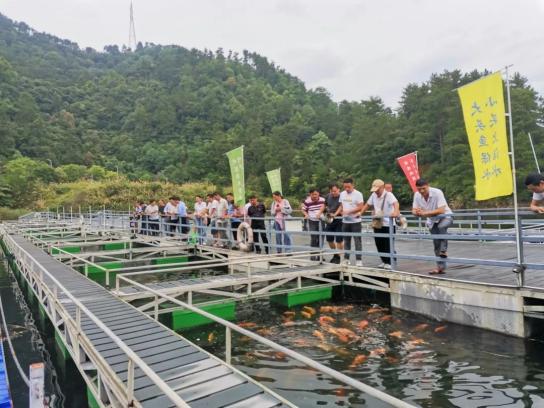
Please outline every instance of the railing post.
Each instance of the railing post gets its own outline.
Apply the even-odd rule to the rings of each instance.
[[[154,317],[158,322],[158,313],[159,309],[158,304],[158,299],[157,295],[155,295],[154,300]]]
[[[225,329],[225,362],[230,365],[231,363],[231,359],[232,339],[232,335],[230,327],[226,326]]]
[[[392,269],[395,270],[397,266],[397,261],[395,256],[394,256],[396,252],[395,249],[395,238],[394,240],[395,232],[395,220],[392,216],[389,219],[389,245],[390,249],[389,253],[390,257],[390,264]]]
[[[128,407],[133,406],[134,392],[134,364],[133,360],[129,358],[128,360],[127,369],[127,405]]]

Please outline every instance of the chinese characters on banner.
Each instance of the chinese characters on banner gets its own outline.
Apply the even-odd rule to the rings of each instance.
[[[280,168],[278,168],[267,172],[266,173],[271,189],[272,192],[278,191],[283,194],[282,189],[281,175],[281,171]]]
[[[234,198],[237,205],[241,205],[245,204],[245,187],[244,168],[244,164],[243,145],[226,153],[228,158],[231,171]]]
[[[501,74],[497,72],[460,88],[458,90],[461,101],[464,119],[472,155],[475,177],[475,186],[476,200],[483,200],[513,194],[513,185],[507,138],[505,112]]]
[[[407,179],[414,193],[418,190],[415,185],[416,181],[420,178],[419,173],[417,159],[417,152],[413,152],[405,155],[401,157],[397,158],[397,160]]]

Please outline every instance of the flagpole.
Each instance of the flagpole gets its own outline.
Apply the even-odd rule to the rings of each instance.
[[[510,152],[512,163],[513,192],[515,220],[516,241],[517,265],[513,268],[513,272],[517,273],[517,280],[519,288],[524,286],[524,279],[525,265],[523,265],[523,252],[521,231],[521,227],[518,208],[516,172],[515,153],[514,145],[512,111],[511,104],[510,85],[509,72],[508,67],[505,67],[508,114],[510,145]]]
[[[534,146],[531,134],[529,131],[528,136],[532,150],[532,151],[534,158],[536,166],[538,173],[540,173],[540,169]]]

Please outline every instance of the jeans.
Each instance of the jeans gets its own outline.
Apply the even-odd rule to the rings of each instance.
[[[309,232],[310,230],[311,235],[310,246],[315,248],[319,248],[321,247],[320,243],[321,239],[319,232],[323,230],[319,227],[321,226],[321,221],[312,220],[308,220]]]
[[[276,221],[274,223],[274,229],[276,232],[276,237],[277,253],[281,253],[284,251],[289,252],[291,248],[290,248],[292,244],[290,235],[286,233],[284,228],[282,228],[281,224]]]
[[[448,229],[452,224],[454,220],[450,217],[445,217],[434,223],[430,229],[430,233],[434,235],[435,234],[446,235]],[[433,239],[434,249],[435,256],[439,257],[441,252],[446,252],[448,248],[448,243],[447,239]],[[437,267],[442,270],[446,269],[446,262],[441,260],[442,261],[437,261]]]
[[[391,251],[390,245],[390,241],[389,237],[374,237],[375,242],[376,246],[378,252],[383,253],[390,253]],[[384,226],[378,229],[374,228],[374,233],[389,234],[390,230],[390,226]],[[391,264],[391,260],[390,256],[380,255],[382,262],[386,264]],[[395,233],[395,229],[393,226],[393,234]]]
[[[206,230],[204,224],[204,219],[201,217],[195,217],[195,221],[197,233],[199,238],[198,240],[201,245],[204,243],[206,235]]]
[[[151,217],[148,221],[149,236],[150,235],[155,236],[159,235],[159,219],[151,219]]]
[[[254,221],[251,226],[253,230],[253,240],[256,253],[261,253],[261,246],[264,247],[265,254],[269,254],[268,242],[266,230],[266,226],[264,224],[256,224]],[[259,246],[259,237],[260,236],[261,243]]]
[[[345,233],[355,234],[351,236],[344,236],[344,250],[345,248],[344,259],[350,260],[351,242],[352,237],[354,241],[355,251],[360,252],[362,251],[361,226],[361,222],[349,223],[344,222],[342,226],[342,232]],[[359,252],[356,255],[356,260],[361,260],[362,256]]]

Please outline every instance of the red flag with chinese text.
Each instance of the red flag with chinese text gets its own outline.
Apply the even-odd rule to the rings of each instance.
[[[407,179],[413,191],[416,192],[417,190],[415,183],[420,178],[419,174],[417,158],[417,152],[413,152],[405,155],[401,157],[397,158],[397,160]]]

